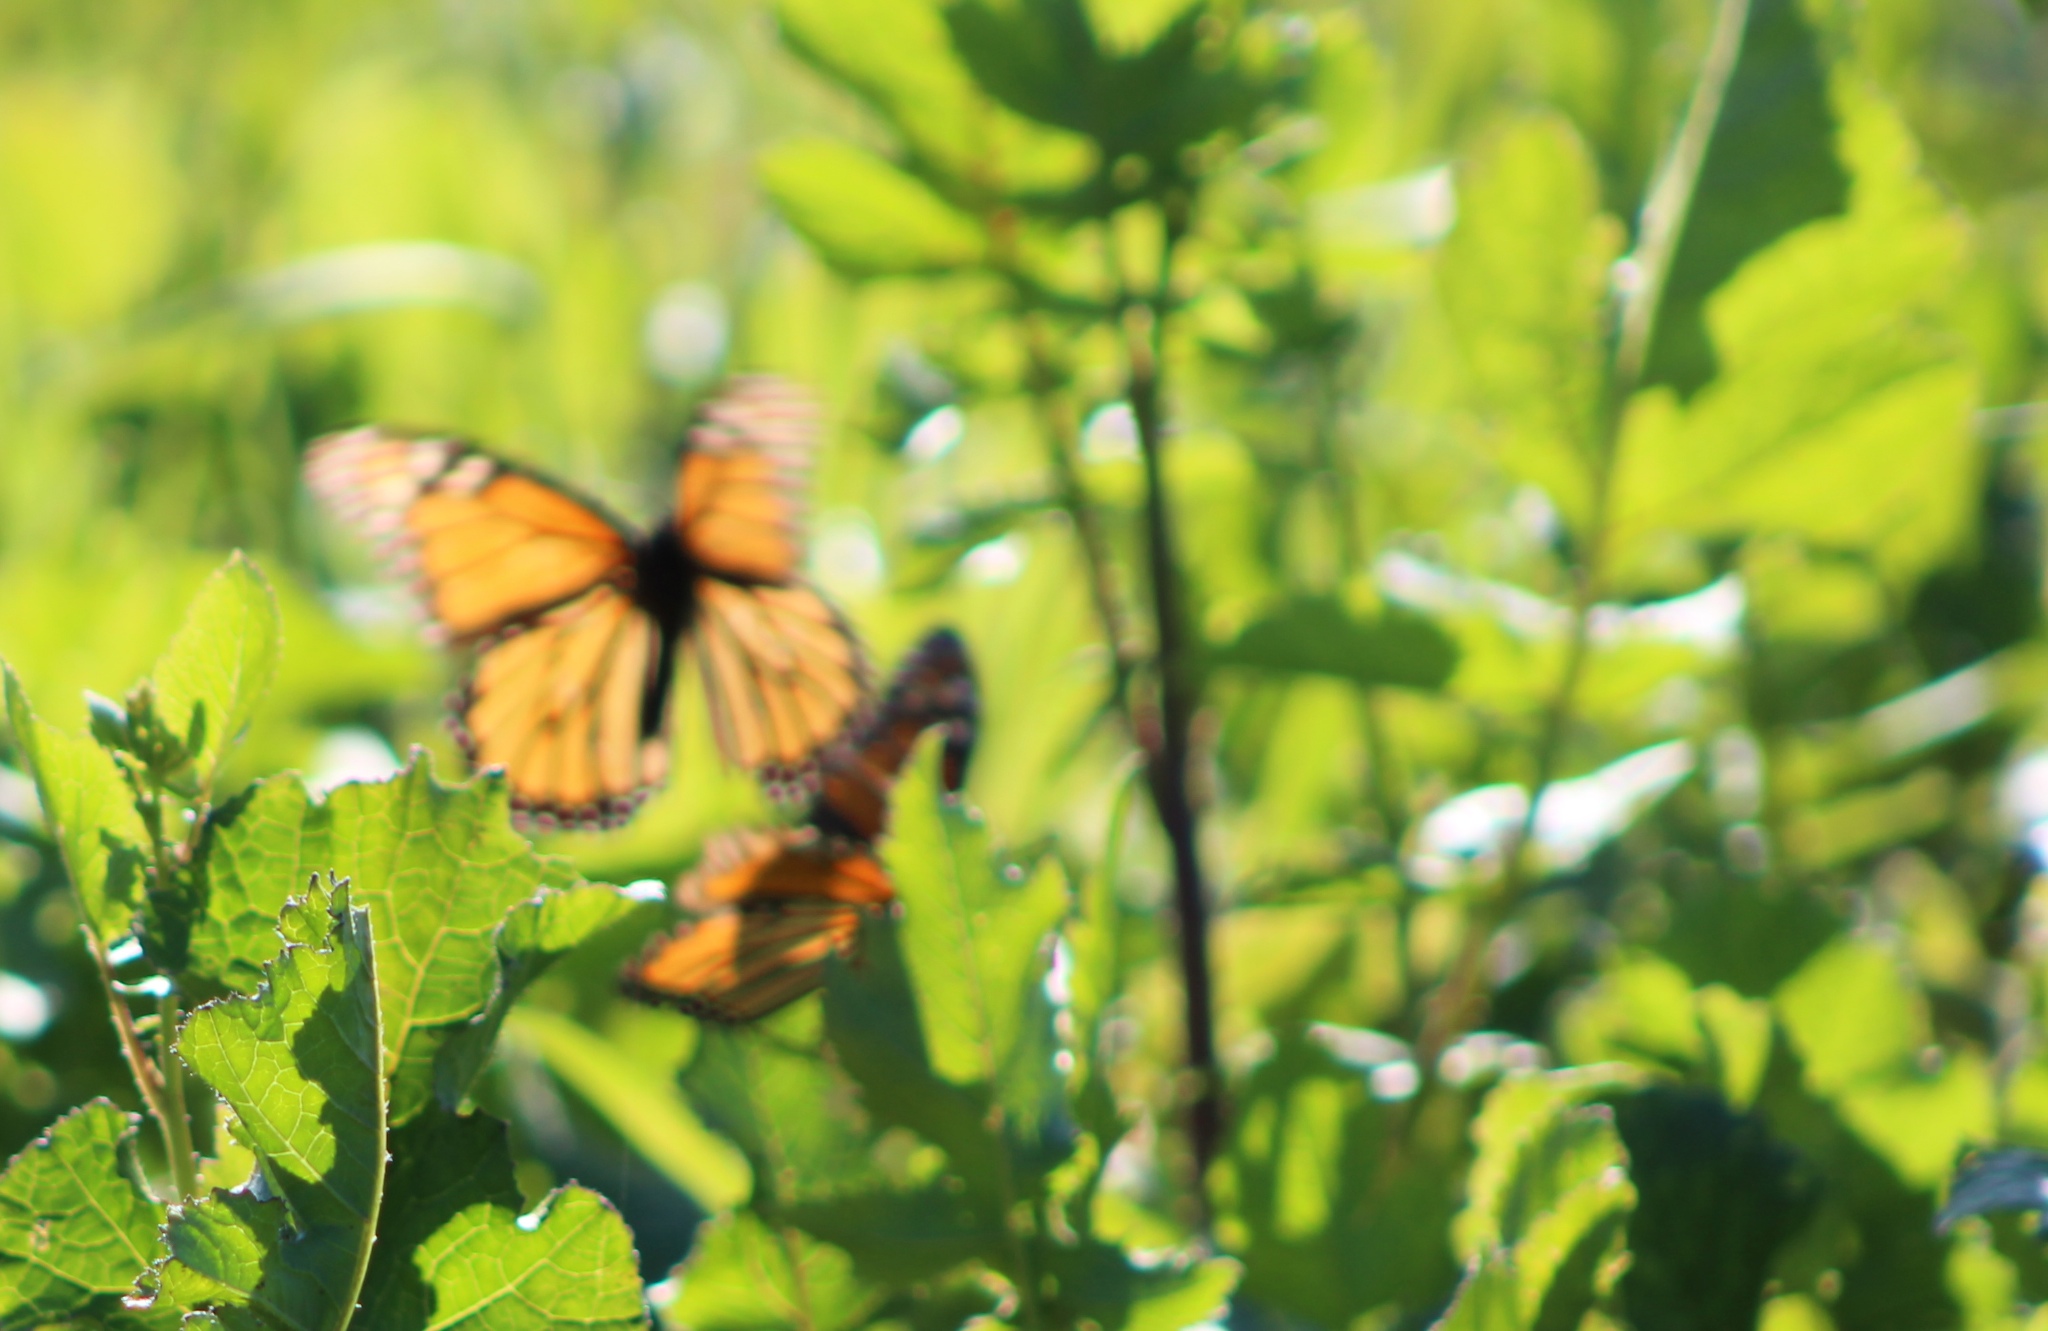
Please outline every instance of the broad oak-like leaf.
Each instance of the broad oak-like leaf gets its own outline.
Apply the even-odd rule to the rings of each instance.
[[[170,1256],[154,1272],[156,1305],[215,1314],[225,1327],[261,1326],[289,1331],[340,1331],[350,1323],[369,1263],[384,1192],[387,1142],[377,975],[368,914],[352,903],[346,883],[324,889],[316,880],[305,899],[288,904],[278,921],[285,948],[266,969],[266,982],[254,996],[232,996],[195,1010],[178,1033],[177,1055],[233,1109],[238,1139],[257,1157],[258,1173],[250,1186],[173,1208],[166,1233]]]
[[[159,1253],[158,1234],[166,1212],[142,1186],[134,1157],[137,1118],[98,1098],[66,1114],[11,1161],[0,1178],[0,1328],[36,1327],[78,1319],[83,1324],[111,1327],[176,1325],[174,1315],[123,1309],[122,1299]]]
[[[506,784],[493,773],[451,787],[435,781],[425,757],[417,752],[408,768],[386,782],[343,785],[318,803],[294,776],[273,778],[226,802],[211,816],[199,859],[205,886],[205,907],[192,932],[192,969],[205,977],[248,993],[278,944],[264,925],[314,870],[330,869],[351,880],[352,901],[369,912],[377,952],[391,1123],[404,1123],[439,1094],[445,1105],[458,1105],[484,1063],[504,1012],[524,985],[561,954],[634,910],[633,903],[612,888],[582,884],[564,862],[540,856],[509,825]]]

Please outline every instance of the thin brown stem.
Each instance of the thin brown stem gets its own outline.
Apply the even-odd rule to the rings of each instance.
[[[1223,1114],[1214,1038],[1207,888],[1200,856],[1198,815],[1188,785],[1192,725],[1199,697],[1164,471],[1163,338],[1173,259],[1186,226],[1184,208],[1167,207],[1157,288],[1146,301],[1128,305],[1124,325],[1129,370],[1128,393],[1144,466],[1146,552],[1152,581],[1158,702],[1158,743],[1148,754],[1150,782],[1155,807],[1172,852],[1179,955],[1184,983],[1187,1069],[1192,1081],[1188,1128],[1196,1173],[1195,1193],[1207,1216],[1205,1176],[1221,1145]]]

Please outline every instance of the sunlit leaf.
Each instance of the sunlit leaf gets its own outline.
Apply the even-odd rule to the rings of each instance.
[[[792,227],[813,244],[830,264],[853,277],[945,272],[978,259],[985,242],[971,219],[935,194],[927,186],[877,155],[838,141],[808,139],[784,143],[766,154],[758,165],[763,186]]]
[[[201,975],[245,989],[277,948],[256,923],[298,890],[309,867],[331,868],[352,881],[352,899],[369,912],[378,947],[394,1125],[418,1112],[439,1087],[450,1104],[458,1103],[486,1056],[505,1004],[553,958],[634,908],[613,889],[585,887],[563,898],[542,898],[527,915],[514,911],[546,888],[569,886],[575,879],[563,863],[542,858],[510,828],[504,778],[488,774],[451,788],[435,781],[423,757],[387,782],[342,785],[323,803],[312,803],[295,777],[273,778],[216,811],[203,846],[201,865],[209,892],[205,921],[195,931],[193,966]],[[453,1047],[446,1070],[436,1064]]]
[[[1460,176],[1459,224],[1446,245],[1438,281],[1474,401],[1504,467],[1547,492],[1570,527],[1578,529],[1591,518],[1594,434],[1603,379],[1608,269],[1620,245],[1617,227],[1601,213],[1598,176],[1584,143],[1566,120],[1555,116],[1532,116],[1507,123],[1490,137]]]
[[[60,850],[79,901],[98,938],[108,940],[125,934],[140,888],[147,836],[128,790],[111,757],[93,740],[70,735],[37,718],[12,668],[4,668],[8,721],[34,778],[48,829]]]
[[[217,1309],[231,1325],[252,1314],[292,1331],[337,1331],[348,1324],[360,1293],[384,1197],[387,1143],[377,980],[368,914],[351,903],[346,885],[329,891],[316,883],[306,898],[285,908],[278,927],[287,945],[266,970],[266,986],[255,996],[234,996],[195,1010],[180,1031],[177,1055],[233,1109],[241,1139],[258,1157],[264,1189],[221,1193],[182,1208],[165,1232],[171,1256],[157,1269],[157,1303],[178,1309]]]
[[[140,1183],[134,1148],[137,1119],[99,1098],[63,1116],[10,1162],[0,1180],[0,1325],[11,1328],[84,1319],[95,1325],[171,1325],[175,1319],[168,1312],[146,1313],[123,1310],[121,1301],[156,1256],[165,1212]]]
[[[1845,209],[1849,185],[1834,152],[1834,123],[1818,41],[1796,0],[1751,0],[1738,58],[1729,80],[1667,278],[1645,380],[1669,383],[1687,394],[1711,379],[1715,364],[1703,314],[1706,300],[1747,258],[1796,226]]]
[[[282,650],[281,619],[276,597],[258,568],[238,552],[206,582],[188,609],[185,620],[152,671],[159,714],[175,735],[187,735],[203,709],[203,744],[192,756],[203,787],[209,783],[223,753],[243,734],[276,673]]]
[[[710,1221],[700,1233],[687,1264],[678,1273],[681,1279],[678,1295],[661,1310],[665,1325],[697,1331],[773,1331],[792,1326],[807,1326],[819,1331],[837,1331],[862,1325],[881,1298],[879,1291],[857,1278],[845,1254],[789,1229],[778,1230],[749,1212]]]
[[[389,1201],[399,1212],[390,1228],[388,1266],[373,1267],[364,1302],[364,1326],[418,1327],[441,1331],[627,1331],[648,1325],[632,1234],[611,1204],[597,1193],[573,1185],[556,1189],[530,1213],[521,1216],[502,1124],[481,1117],[457,1119],[436,1108],[392,1139],[406,1166],[393,1169]]]

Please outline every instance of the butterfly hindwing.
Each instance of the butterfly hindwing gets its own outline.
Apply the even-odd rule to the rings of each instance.
[[[934,725],[946,730],[941,774],[948,790],[959,790],[979,715],[973,673],[958,636],[942,629],[927,636],[900,667],[876,715],[823,752],[821,785],[806,827],[728,833],[711,841],[696,868],[676,885],[676,900],[697,918],[656,943],[625,973],[624,988],[635,997],[729,1023],[755,1020],[819,987],[832,953],[855,960],[861,916],[894,908],[896,893],[872,846],[886,827],[889,792],[920,734]]]
[[[721,1022],[744,1023],[763,1017],[822,986],[830,956],[855,956],[864,909],[830,902],[793,901],[773,910],[726,911],[688,923],[661,939],[627,970],[623,984],[631,996]]]
[[[689,640],[703,679],[713,731],[723,752],[737,764],[763,773],[772,781],[792,781],[813,766],[820,751],[842,734],[858,712],[868,690],[865,659],[848,625],[821,595],[806,586],[748,587],[707,578],[702,582]]]
[[[500,765],[512,776],[514,808],[541,825],[617,825],[666,777],[670,748],[660,706],[647,707],[650,690],[658,697],[669,682],[660,672],[660,635],[652,620],[615,588],[602,584],[570,602],[545,612],[515,633],[483,647],[458,706],[457,735],[475,766]]]

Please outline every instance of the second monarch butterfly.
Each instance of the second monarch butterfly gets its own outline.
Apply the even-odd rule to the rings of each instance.
[[[920,735],[933,725],[945,727],[940,779],[950,793],[962,788],[976,733],[978,704],[971,666],[959,637],[943,628],[928,635],[903,663],[874,719],[849,742],[835,747],[824,758],[822,786],[804,828],[731,834],[712,843],[699,867],[677,885],[678,900],[698,917],[657,941],[625,971],[623,986],[632,997],[724,1023],[757,1020],[819,987],[831,955],[853,956],[863,915],[892,907],[896,892],[872,847],[886,827],[889,791]]]
[[[557,483],[455,439],[407,436],[370,426],[316,441],[304,460],[309,487],[344,520],[379,538],[416,577],[428,610],[447,638],[476,647],[476,664],[455,704],[457,734],[473,763],[505,767],[516,813],[539,826],[616,826],[667,776],[669,694],[680,654],[691,653],[704,683],[714,734],[727,759],[780,783],[810,776],[818,751],[843,732],[867,695],[866,660],[848,623],[797,571],[802,552],[800,482],[815,441],[814,411],[792,387],[771,377],[739,378],[703,409],[680,455],[672,516],[643,536]]]

